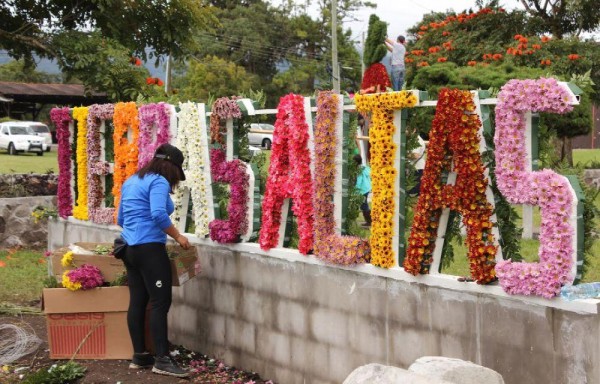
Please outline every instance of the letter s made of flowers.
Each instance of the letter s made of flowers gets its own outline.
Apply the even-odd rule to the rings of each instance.
[[[510,203],[536,205],[540,207],[541,219],[539,262],[535,263],[513,262],[509,260],[499,262],[495,268],[500,284],[506,292],[512,294],[535,295],[551,298],[558,294],[562,285],[571,283],[575,277],[571,274],[574,251],[573,242],[574,230],[570,224],[569,218],[574,210],[574,192],[567,178],[547,169],[531,172],[526,170],[525,123],[525,113],[529,111],[535,112],[566,113],[572,109],[570,94],[553,79],[542,78],[538,80],[511,80],[501,88],[496,109],[496,128],[494,140],[496,149],[496,175],[499,189]]]
[[[215,219],[209,223],[209,230],[211,239],[220,243],[233,243],[238,242],[248,229],[249,221],[248,207],[249,203],[248,192],[250,185],[246,164],[238,159],[226,161],[226,152],[221,148],[211,148],[210,153],[211,171],[213,182],[230,183],[230,196],[227,209],[228,215],[228,220]],[[223,97],[216,100],[212,107],[212,113],[210,118],[211,143],[225,146],[220,133],[220,122],[223,120],[243,117],[241,111],[235,100]]]

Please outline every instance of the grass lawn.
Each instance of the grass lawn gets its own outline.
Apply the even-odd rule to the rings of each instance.
[[[573,152],[573,160],[574,164],[580,164],[584,165],[588,164],[592,162],[600,163],[600,149],[574,149]]]
[[[467,257],[467,249],[464,243],[460,245],[455,241],[453,242],[454,250],[454,262],[447,267],[442,269],[442,273],[457,276],[470,276],[469,265]],[[589,266],[582,282],[596,282],[600,281],[600,244],[597,240],[592,247],[592,252],[593,256],[585,255],[588,259]],[[539,261],[538,254],[539,244],[539,240],[523,239],[521,242],[521,253],[525,262],[535,262]]]
[[[10,156],[6,151],[0,150],[0,174],[29,173],[43,174],[52,171],[58,175],[58,171],[57,152],[55,147],[49,152],[45,152],[43,156],[38,156],[34,153],[21,153],[17,155]]]
[[[58,168],[56,146],[52,151],[44,153],[44,155],[40,157],[32,153],[22,153],[16,156],[9,156],[6,151],[0,151],[0,174],[23,173],[46,173],[51,170],[55,173],[58,173]],[[574,162],[585,164],[594,161],[600,163],[600,149],[577,149],[573,151]]]
[[[0,250],[0,292],[0,303],[11,302],[9,303],[25,305],[40,299],[44,281],[47,277],[47,262],[41,250],[22,249],[17,251],[11,250]]]

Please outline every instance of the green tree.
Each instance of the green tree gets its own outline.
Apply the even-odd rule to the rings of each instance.
[[[493,87],[498,88],[511,78],[550,76],[567,81],[574,75],[582,75],[589,72],[590,84],[584,97],[593,101],[600,101],[600,69],[596,64],[600,58],[600,46],[595,41],[583,41],[576,37],[551,39],[543,35],[548,29],[542,17],[533,17],[527,12],[517,10],[508,12],[497,6],[497,1],[490,1],[487,6],[473,12],[429,14],[410,30],[413,40],[408,49],[407,58],[408,62],[407,81],[412,88],[426,87],[435,94],[440,87],[447,86],[483,88]],[[556,149],[561,161],[566,160],[571,164],[570,140],[572,136],[588,133],[591,126],[588,116],[592,110],[585,102],[561,123],[549,124],[550,128],[556,131],[559,141]],[[561,130],[561,126],[569,128]]]
[[[55,38],[56,42],[62,46],[58,56],[67,81],[75,79],[82,81],[88,93],[98,90],[105,92],[112,101],[125,101],[134,100],[141,94],[145,94],[146,79],[149,75],[148,70],[141,66],[132,65],[129,50],[113,39],[102,37],[99,32],[86,32],[71,31],[62,33]]]
[[[198,49],[194,53],[195,57],[201,59],[211,56],[217,56],[242,67],[249,73],[256,75],[260,81],[259,88],[268,89],[277,71],[277,64],[282,61],[289,52],[286,46],[288,17],[278,9],[263,1],[255,0],[242,2],[232,1],[213,1],[215,16],[219,19],[220,25],[214,32],[198,32],[196,36]]]
[[[290,73],[279,73],[274,80],[275,92],[285,93],[286,87],[300,90],[300,93],[308,95],[313,94],[315,89],[331,88],[332,84],[331,51],[331,2],[323,0],[318,2],[319,10],[319,18],[313,18],[308,15],[305,9],[292,3],[283,6],[283,13],[291,15],[287,28],[287,32],[283,43],[287,48],[287,54],[284,60],[288,64]],[[353,12],[362,7],[372,7],[373,3],[357,0],[338,1],[338,26],[337,32],[338,40],[338,60],[340,67],[340,81],[341,89],[350,90],[357,90],[360,78],[360,57],[351,36],[351,30],[343,30],[343,22],[352,19]],[[300,86],[293,78],[300,78]]]
[[[190,61],[187,73],[181,78],[175,80],[175,86],[180,89],[179,98],[182,100],[190,100],[198,102],[207,102],[211,96],[223,96],[238,95],[242,93],[248,93],[258,84],[258,80],[255,75],[250,74],[242,67],[234,63],[215,56],[208,56],[201,60],[194,60]]]
[[[94,90],[107,92],[113,100],[130,100],[144,94],[144,71],[126,63],[133,54],[145,59],[154,59],[157,65],[161,55],[167,55],[178,60],[183,60],[190,54],[196,43],[193,37],[195,32],[210,29],[217,23],[208,4],[203,0],[172,0],[167,2],[156,0],[129,1],[123,0],[94,0],[83,2],[74,2],[66,0],[10,0],[0,4],[0,48],[6,49],[12,57],[23,60],[26,67],[33,67],[33,54],[57,60],[59,66],[68,79],[76,78],[83,82],[89,92]]]
[[[77,2],[66,0],[10,0],[0,3],[0,19],[2,23],[0,30],[0,47],[7,50],[12,57],[25,59],[28,64],[33,62],[33,53],[46,57],[57,58],[62,47],[55,37],[62,32],[69,31],[85,32],[92,28],[99,31],[105,37],[114,39],[142,58],[146,58],[146,48],[151,47],[150,59],[163,55],[170,54],[178,58],[185,57],[194,43],[193,36],[194,31],[208,29],[216,23],[211,10],[204,1],[190,0],[173,0],[169,1],[151,0],[132,1],[122,0],[96,0]]]
[[[583,32],[592,32],[598,30],[600,23],[600,8],[597,0],[519,0],[531,17],[540,19],[546,27],[548,32],[552,34],[555,38],[560,39],[570,34],[575,35],[579,35]]]
[[[61,82],[62,76],[59,74],[53,74],[37,71],[34,68],[26,66],[23,60],[14,60],[7,63],[0,65],[0,81],[15,82],[49,83],[57,83]]]

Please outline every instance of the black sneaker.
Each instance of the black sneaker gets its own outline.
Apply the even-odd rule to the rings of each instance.
[[[152,372],[159,374],[172,376],[184,378],[189,376],[189,372],[179,367],[170,357],[166,356],[156,357],[155,359],[154,366]]]
[[[130,369],[142,369],[149,368],[153,366],[155,361],[153,356],[148,353],[149,352],[145,352],[143,353],[134,353],[132,360],[132,361],[129,366]]]

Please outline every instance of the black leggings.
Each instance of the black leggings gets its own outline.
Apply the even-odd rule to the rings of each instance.
[[[147,305],[149,301],[151,305],[150,312],[150,329],[156,356],[164,356],[169,353],[167,317],[172,299],[172,284],[171,267],[164,243],[147,243],[128,247],[125,257],[125,263],[130,294],[130,301],[127,318],[129,331],[135,353],[141,353],[146,351],[145,334],[145,318]]]

